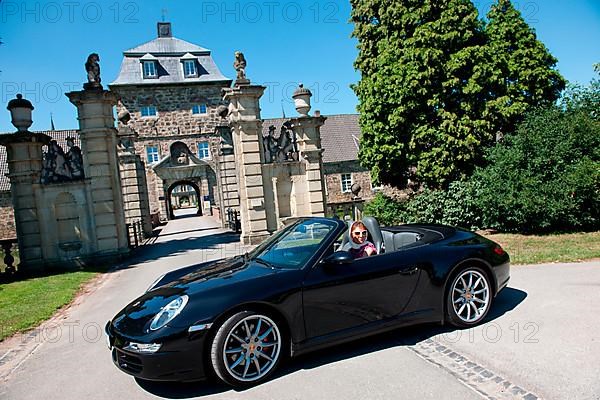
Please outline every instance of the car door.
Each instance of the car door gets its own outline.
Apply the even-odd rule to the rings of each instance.
[[[408,251],[389,253],[358,259],[349,264],[333,265],[318,263],[308,272],[303,285],[303,305],[306,331],[308,339],[392,318],[402,313],[409,301],[417,284],[420,272],[417,261]]]

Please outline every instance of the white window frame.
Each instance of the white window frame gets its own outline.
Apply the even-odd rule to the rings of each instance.
[[[342,194],[343,193],[349,193],[351,192],[351,188],[353,184],[353,177],[351,173],[342,173],[340,177],[341,187]],[[349,184],[346,183],[346,188],[344,188],[344,183],[348,181],[348,179],[344,179],[345,177],[349,176]]]
[[[160,153],[159,146],[146,145],[146,154],[148,163],[152,165],[153,164],[157,163],[160,159]],[[150,149],[154,149],[155,151],[150,152]]]
[[[184,78],[191,78],[198,77],[198,68],[196,64],[196,61],[192,59],[193,60],[183,60],[182,64],[184,76]],[[187,69],[187,65],[191,65],[192,67],[193,72],[192,73],[188,73]]]
[[[140,109],[140,114],[142,118],[153,118],[157,117],[158,112],[157,111],[157,107],[155,106],[151,105],[149,106],[142,106]],[[144,115],[144,110],[146,110],[146,115]]]
[[[155,61],[142,61],[142,70],[143,78],[146,79],[157,79],[158,77],[157,66]],[[146,66],[148,65],[152,65],[151,71],[147,71]],[[147,72],[152,72],[152,74],[151,74]]]
[[[205,142],[198,142],[197,145],[197,150],[198,158],[202,160],[204,160],[211,159],[210,146],[208,141],[203,141]],[[204,151],[203,154],[200,153],[201,149],[204,150],[204,145],[206,145],[206,156],[204,156]]]
[[[197,104],[193,104],[191,109],[192,111],[192,115],[205,115],[208,113],[208,109],[207,104],[203,103],[195,103]],[[197,108],[198,112],[195,112],[195,108]],[[204,112],[202,112],[202,109],[204,109]]]

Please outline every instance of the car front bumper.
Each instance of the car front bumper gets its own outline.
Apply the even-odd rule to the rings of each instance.
[[[117,332],[109,321],[104,329],[108,339],[108,344],[112,354],[113,363],[122,371],[137,378],[154,381],[195,381],[205,379],[207,375],[205,369],[206,361],[204,354],[207,330],[189,333],[185,332],[180,335],[174,335],[163,342],[161,348],[155,353],[140,353],[124,349],[132,341],[136,341]]]

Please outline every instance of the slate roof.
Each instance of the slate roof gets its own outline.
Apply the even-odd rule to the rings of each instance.
[[[361,133],[358,123],[358,114],[341,114],[327,116],[325,123],[321,128],[321,134],[322,146],[324,150],[323,155],[323,163],[333,163],[358,160],[358,156],[359,142]],[[287,119],[280,118],[263,120],[263,134],[267,135],[269,126],[274,125],[278,131]]]
[[[67,137],[73,137],[75,146],[81,146],[78,130],[55,130],[53,131],[37,131],[33,133],[41,133],[49,136],[56,141],[63,149],[66,153],[67,149],[66,141]],[[6,147],[4,146],[0,146],[0,191],[10,191],[10,182],[6,174],[8,174],[8,169]],[[45,152],[47,146],[43,146],[43,151]],[[0,135],[8,133],[0,133]]]
[[[174,37],[160,37],[153,40],[133,48],[124,51],[124,56],[130,56],[143,55],[147,53],[154,54],[158,53],[175,55],[180,54],[184,54],[188,52],[193,53],[203,53],[210,56],[210,50],[207,49]]]
[[[210,50],[174,37],[159,37],[141,45],[125,51],[118,78],[108,86],[137,85],[180,84],[218,82],[225,82],[230,83],[231,79],[224,76],[212,58]],[[144,79],[142,73],[141,58],[155,60],[158,64],[158,79]],[[194,78],[185,78],[183,73],[182,58],[189,59],[196,57],[199,76]]]

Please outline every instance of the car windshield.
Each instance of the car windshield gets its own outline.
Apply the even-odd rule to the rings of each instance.
[[[251,258],[277,268],[288,268],[299,269],[303,267],[310,258],[330,236],[337,226],[336,222],[324,220],[300,220],[277,234],[272,239],[266,246],[262,246],[251,254]]]

